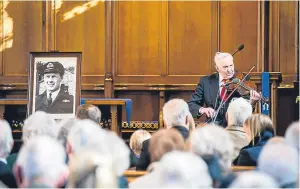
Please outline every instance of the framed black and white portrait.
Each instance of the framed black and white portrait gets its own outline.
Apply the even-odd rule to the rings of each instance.
[[[27,114],[30,115],[36,111],[43,111],[50,114],[55,119],[74,118],[76,109],[80,105],[81,80],[80,82],[81,68],[81,52],[31,52],[30,55],[29,74],[28,81],[29,86],[28,93],[29,101]]]

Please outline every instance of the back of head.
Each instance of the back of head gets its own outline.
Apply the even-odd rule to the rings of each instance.
[[[257,168],[261,171],[266,173],[273,177],[278,183],[281,186],[288,185],[286,184],[296,183],[298,168],[299,163],[298,161],[299,156],[297,150],[294,148],[290,146],[284,141],[276,141],[272,140],[267,142],[267,143],[262,150],[259,156],[258,161]]]
[[[60,122],[59,122],[58,126],[59,130],[57,138],[59,142],[61,142],[64,147],[66,146],[67,139],[69,132],[74,125],[75,125],[76,121],[76,119],[72,118],[67,118],[69,119],[65,119]]]
[[[54,119],[46,113],[41,111],[36,111],[27,118],[24,122],[22,136],[24,142],[25,142],[29,139],[34,136],[46,135],[51,137],[56,138],[58,133],[58,127]]]
[[[187,120],[189,112],[188,104],[183,100],[181,99],[173,99],[165,103],[165,104],[163,108],[163,119],[168,129],[174,126],[184,126],[188,128],[187,124]]]
[[[254,137],[260,136],[261,132],[266,131],[274,132],[273,129],[273,124],[272,120],[268,116],[261,114],[254,114],[252,115],[246,119],[244,125],[245,125],[250,128],[251,135],[251,139],[252,141]]]
[[[228,109],[227,108],[228,123],[229,127],[231,125],[238,126],[242,127],[246,119],[252,115],[252,107],[248,101],[247,101],[243,98],[238,98],[230,103]]]
[[[183,137],[178,131],[174,129],[170,129],[166,130],[165,128],[154,133],[151,139],[150,138],[149,150],[151,158],[151,162],[155,162],[160,160],[166,153],[177,150],[178,151],[183,151],[185,146],[185,142]]]
[[[0,120],[0,158],[4,158],[5,159],[10,153],[12,148],[13,142],[12,131],[10,126],[8,122],[4,120]]]
[[[140,129],[136,131],[131,135],[129,145],[130,147],[136,155],[139,155],[141,152],[143,140],[144,141],[148,139],[151,138],[151,134],[149,132],[145,130]]]
[[[215,125],[207,125],[200,127],[196,128],[194,132],[191,135],[190,141],[191,145],[191,148],[192,152],[201,157],[201,156],[208,155],[213,155],[217,157],[220,161],[221,162],[219,162],[221,166],[223,171],[228,171],[231,167],[231,160],[233,153],[233,144],[230,136],[228,132],[224,129],[219,126]]]
[[[36,137],[29,139],[22,147],[18,155],[16,163],[16,167],[20,167],[20,174],[22,177],[21,179],[26,185],[22,187],[29,187],[27,186],[33,184],[33,182],[38,180],[43,181],[48,181],[47,184],[53,184],[52,187],[56,187],[55,185],[58,181],[61,176],[66,173],[67,167],[65,163],[65,154],[64,149],[61,144],[59,144],[56,140],[51,138],[47,136],[36,136]]]
[[[113,162],[111,156],[104,156],[95,151],[87,150],[83,150],[76,155],[71,160],[69,165],[70,173],[68,181],[68,187],[71,188],[117,188],[118,186],[117,176],[113,167]]]
[[[159,188],[166,187],[176,187],[180,186],[184,188],[208,188],[212,187],[212,180],[209,174],[207,165],[202,159],[191,153],[185,152],[174,151],[168,153],[162,157],[161,161],[158,163],[157,168],[153,171],[158,175],[154,182],[157,182]]]
[[[71,148],[72,153],[77,153],[80,149],[88,146],[95,140],[99,139],[104,140],[105,138],[106,133],[105,132],[99,125],[94,122],[90,120],[86,119],[87,120],[80,120],[76,121],[75,125],[72,127],[69,133],[67,140]]]
[[[130,151],[124,140],[111,131],[107,131],[103,129],[101,129],[102,134],[101,135],[97,137],[93,137],[93,139],[89,141],[88,145],[85,147],[87,147],[92,150],[97,151],[99,154],[112,157],[113,165],[115,171],[118,176],[122,176],[124,172],[124,171],[128,169],[130,165]]]
[[[100,124],[101,120],[101,112],[97,106],[90,104],[83,104],[78,107],[76,113],[76,117],[79,119],[89,119],[97,123],[98,124]]]
[[[230,188],[278,188],[278,186],[275,180],[271,177],[266,174],[258,172],[253,171],[249,171],[247,172],[243,172],[238,175],[238,176],[232,183],[229,187]]]
[[[286,140],[290,145],[294,147],[300,152],[299,142],[300,130],[300,122],[298,121],[294,122],[287,128],[287,129],[285,133],[285,138]]]

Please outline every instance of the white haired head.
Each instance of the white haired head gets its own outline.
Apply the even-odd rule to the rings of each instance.
[[[71,130],[68,136],[67,149],[70,159],[72,158],[73,154],[77,154],[80,150],[85,149],[89,149],[97,151],[100,155],[111,156],[113,160],[113,164],[115,171],[118,176],[122,176],[125,170],[129,168],[130,162],[130,151],[128,147],[123,140],[119,137],[113,132],[102,129],[99,125],[92,121],[87,119],[85,120],[81,120],[77,121],[75,125]]]
[[[54,119],[46,113],[41,111],[36,111],[27,118],[24,122],[22,136],[24,143],[29,139],[32,137],[36,136],[45,135],[55,138],[57,137],[58,131],[58,127]]]
[[[61,144],[65,147],[66,147],[67,139],[69,133],[71,129],[75,124],[76,123],[76,119],[74,118],[67,118],[69,119],[65,119],[60,122],[59,121],[58,127],[59,129],[57,137],[58,141],[62,143]]]
[[[229,126],[231,125],[238,126],[242,127],[246,119],[252,115],[252,107],[248,101],[247,101],[243,98],[239,98],[235,100],[234,100],[230,103],[228,108],[227,111],[227,121]]]
[[[83,119],[85,120],[77,120],[75,124],[71,129],[69,132],[67,139],[67,151],[69,156],[83,148],[87,147],[91,141],[96,139],[99,138],[103,139],[105,134],[104,132],[98,124],[93,121],[88,119]]]
[[[294,122],[287,128],[287,129],[285,133],[285,138],[288,143],[292,146],[294,147],[300,152],[299,142],[300,132],[300,122],[298,121]]]
[[[180,99],[173,99],[169,101],[163,106],[163,118],[165,125],[166,123],[167,128],[170,128],[174,126],[184,126],[188,128],[189,128],[188,124],[188,120],[189,110],[188,105],[184,100]]]
[[[225,52],[216,52],[214,59],[215,64],[217,64],[226,59],[228,59],[232,61],[233,60],[233,56],[229,53]]]
[[[11,128],[8,122],[4,120],[0,120],[0,158],[4,158],[4,159],[10,154],[14,141],[13,142],[12,132]]]
[[[200,127],[196,128],[194,132],[192,132],[190,139],[191,151],[197,155],[201,157],[201,156],[210,155],[216,156],[219,160],[220,165],[223,171],[226,172],[231,168],[231,159],[233,155],[233,148],[234,150],[233,144],[231,138],[229,134],[225,129],[220,127],[221,126],[213,125],[207,125]]]
[[[111,156],[104,156],[93,150],[83,149],[77,154],[72,159],[69,164],[70,174],[68,180],[68,188],[118,188],[118,183],[117,176],[113,168],[113,162]]]
[[[280,140],[274,141],[267,142],[267,143],[262,150],[259,156],[258,161],[257,167],[259,171],[266,173],[274,178],[280,186],[284,186],[292,183],[296,183],[299,166],[299,155],[297,150],[291,146],[290,146],[284,141],[278,141]]]
[[[33,183],[41,181],[45,184],[51,187],[57,187],[63,184],[65,177],[67,174],[67,166],[65,162],[66,158],[63,146],[54,139],[53,139],[48,136],[36,136],[36,137],[29,139],[22,147],[19,153],[15,166],[14,171],[16,178],[19,187],[28,187]]]
[[[234,73],[234,67],[233,58],[231,54],[222,52],[217,52],[214,59],[215,63],[215,67],[219,74],[223,79],[228,79],[233,77]]]
[[[115,171],[118,176],[122,176],[127,169],[129,168],[130,164],[130,152],[129,148],[126,144],[123,139],[118,136],[114,132],[110,131],[103,130],[104,133],[102,137],[93,138],[90,143],[89,141],[88,148],[96,151],[100,154],[106,156],[111,156],[113,161],[113,166]]]
[[[274,179],[266,174],[258,172],[253,171],[249,171],[247,172],[243,172],[239,174],[237,178],[233,181],[229,187],[230,188],[278,188],[278,185]]]
[[[157,182],[157,186],[161,188],[164,187],[177,187],[179,186],[185,188],[211,188],[213,183],[207,166],[205,162],[200,158],[194,154],[189,152],[172,151],[164,155],[158,164],[158,165],[154,171],[156,175],[154,182]]]

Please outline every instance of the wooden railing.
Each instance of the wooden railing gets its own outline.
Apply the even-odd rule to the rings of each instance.
[[[125,172],[124,175],[127,179],[129,183],[130,182],[134,180],[139,177],[144,175],[147,174],[147,171],[141,171],[129,170]],[[237,173],[239,172],[250,171],[255,169],[257,167],[253,166],[232,166],[232,171]]]

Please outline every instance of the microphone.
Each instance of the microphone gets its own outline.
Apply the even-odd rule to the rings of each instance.
[[[239,51],[243,50],[244,48],[244,44],[240,44],[236,50],[232,55],[233,56]]]

